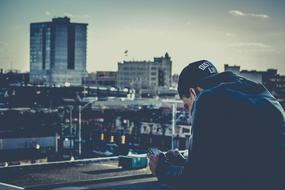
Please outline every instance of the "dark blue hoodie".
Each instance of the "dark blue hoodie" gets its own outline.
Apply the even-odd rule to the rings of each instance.
[[[204,90],[200,93],[193,104],[192,115],[192,123],[193,139],[191,147],[189,147],[189,158],[184,166],[177,166],[173,165],[162,158],[159,163],[156,172],[159,180],[177,187],[189,189],[217,189],[221,190],[236,189],[243,190],[252,189],[285,189],[285,185],[282,186],[281,180],[285,179],[284,168],[284,141],[285,123],[284,110],[275,98],[268,92],[264,86],[253,82],[229,72],[224,72],[207,78],[207,79],[200,83]]]

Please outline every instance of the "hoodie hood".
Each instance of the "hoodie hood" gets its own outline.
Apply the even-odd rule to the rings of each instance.
[[[199,85],[204,89],[208,89],[219,86],[220,85],[225,85],[229,87],[244,93],[251,94],[256,94],[254,95],[261,93],[265,91],[267,91],[265,87],[262,84],[256,83],[245,78],[235,74],[231,72],[224,72],[210,76],[199,82]]]

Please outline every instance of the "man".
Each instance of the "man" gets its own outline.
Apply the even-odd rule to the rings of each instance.
[[[223,190],[242,190],[285,189],[284,182],[282,186],[281,180],[285,180],[284,167],[285,160],[282,144],[284,144],[284,136],[283,138],[285,123],[284,110],[278,102],[266,89],[263,85],[258,84],[229,72],[218,73],[214,65],[207,60],[202,60],[190,64],[184,68],[179,77],[178,88],[178,92],[185,106],[188,110],[192,119],[192,142],[189,148],[189,155],[187,160],[182,164],[174,164],[168,158],[169,156],[163,154],[153,155],[148,155],[150,159],[150,168],[153,173],[161,182],[169,184],[179,189],[208,190],[212,189]],[[175,151],[171,151],[167,154],[181,158],[181,156]]]

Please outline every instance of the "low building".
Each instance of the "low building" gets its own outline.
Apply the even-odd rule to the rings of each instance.
[[[112,87],[116,87],[117,85],[117,72],[113,71],[98,71],[95,73],[89,73],[88,76],[83,79],[83,85],[90,86],[99,86]]]
[[[187,149],[189,146],[191,134],[191,126],[189,125],[177,125],[175,126],[175,130],[173,133],[172,129],[172,125],[170,124],[153,123],[147,122],[143,122],[141,123],[140,132],[140,146],[145,147],[149,147],[153,145],[154,145],[161,148],[162,149],[169,149],[171,146],[171,141],[173,141],[175,148],[182,149]]]
[[[255,71],[257,70],[250,71],[244,70],[240,71],[240,67],[238,66],[230,66],[226,64],[224,67],[226,71],[230,71],[234,73],[244,77],[255,82],[263,84],[280,103],[285,109],[285,76],[283,75],[278,74],[277,70],[275,69],[267,69],[267,71]]]
[[[265,73],[261,71],[251,70],[252,71],[244,70],[240,71],[240,66],[230,66],[226,64],[224,67],[225,71],[229,71],[233,72],[233,73],[241,76],[253,81],[257,83],[261,83],[263,82],[262,78],[263,80],[263,73]]]
[[[3,69],[1,69],[0,72],[0,87],[6,87],[10,85],[27,85],[29,81],[29,73],[26,72],[22,73],[18,71],[6,71],[5,73]]]
[[[0,110],[0,121],[3,125],[0,126],[0,163],[6,162],[10,163],[17,162],[34,162],[37,160],[45,159],[45,161],[49,158],[56,155],[58,151],[58,141],[59,137],[58,132],[60,131],[59,124],[61,121],[57,110],[50,110],[46,109],[38,110],[37,111],[29,108],[15,108],[11,109],[4,108]]]
[[[111,71],[97,71],[96,74],[96,82],[97,86],[110,86],[114,87],[118,85],[116,85],[117,79],[117,72]]]
[[[162,88],[168,88],[171,86],[172,68],[172,64],[171,57],[166,53],[164,57],[155,57],[153,61],[125,61],[122,63],[118,63],[117,84],[118,87],[122,88],[126,87],[130,88],[134,88],[138,93],[142,89],[152,89],[156,90]]]

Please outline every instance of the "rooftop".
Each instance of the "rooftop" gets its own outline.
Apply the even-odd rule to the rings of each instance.
[[[159,183],[156,178],[152,176],[150,171],[148,168],[133,170],[125,170],[118,166],[118,160],[116,156],[110,159],[92,160],[92,159],[87,160],[62,162],[56,162],[49,164],[40,164],[25,166],[4,167],[0,168],[0,182],[5,184],[15,186],[19,189],[31,189],[62,190],[67,189],[71,190],[92,189],[113,189],[111,190],[120,189],[137,189],[135,190],[146,189],[152,190],[170,189],[164,185]],[[0,188],[1,190],[1,183]]]

